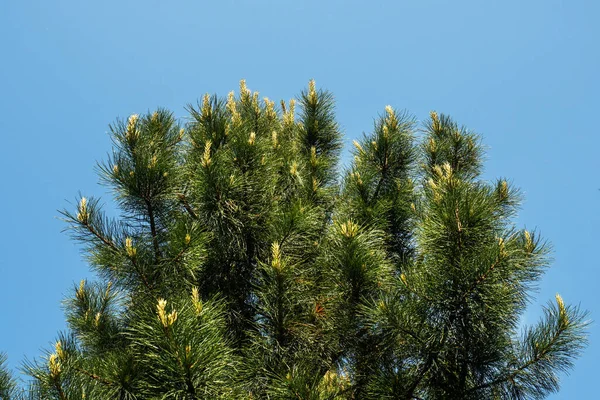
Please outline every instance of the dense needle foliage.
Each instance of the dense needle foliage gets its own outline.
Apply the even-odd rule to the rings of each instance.
[[[483,150],[478,136],[435,111],[422,126],[411,117],[388,106],[375,121],[373,130],[354,143],[353,159],[346,173],[338,174],[342,137],[335,116],[333,95],[310,84],[297,99],[279,105],[249,90],[242,80],[239,94],[230,93],[227,99],[206,95],[198,106],[189,106],[190,117],[182,127],[169,111],[162,109],[112,124],[113,152],[98,168],[102,181],[112,189],[121,212],[119,219],[106,218],[96,198],[79,198],[77,206],[62,213],[74,238],[82,244],[86,258],[98,277],[96,282],[81,281],[65,304],[69,332],[59,335],[55,347],[38,360],[24,364],[32,383],[20,391],[0,357],[0,399],[19,399],[539,399],[559,389],[559,374],[569,369],[585,343],[586,314],[556,296],[537,325],[521,329],[518,323],[534,286],[548,265],[547,248],[537,233],[517,229],[512,222],[519,203],[519,192],[503,179],[490,183],[481,179]]]

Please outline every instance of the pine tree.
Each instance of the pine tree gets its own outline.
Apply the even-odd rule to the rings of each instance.
[[[118,219],[106,217],[98,199],[80,197],[74,210],[64,210],[63,217],[98,278],[95,282],[82,281],[64,303],[69,329],[43,357],[23,365],[32,383],[21,393],[0,357],[0,398],[61,399],[539,399],[559,389],[559,373],[569,370],[586,343],[586,313],[563,302],[560,295],[544,309],[545,316],[537,325],[520,330],[519,319],[548,263],[548,247],[537,233],[515,228],[513,221],[521,195],[504,178],[492,183],[481,180],[483,152],[479,137],[446,116],[433,113],[424,125],[421,144],[416,140],[419,127],[415,119],[388,106],[375,121],[373,131],[354,143],[353,161],[344,175],[338,172],[342,140],[332,94],[316,88],[313,80],[299,98],[280,105],[249,90],[243,80],[237,97],[232,91],[226,99],[205,94],[200,104],[188,107],[190,118],[182,127],[169,111],[160,109],[142,116],[133,115],[110,126],[114,152],[97,167],[103,182],[112,189],[121,213]]]

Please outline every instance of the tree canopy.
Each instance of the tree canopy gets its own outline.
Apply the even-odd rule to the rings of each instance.
[[[345,170],[339,167],[343,142],[332,93],[317,89],[313,80],[297,99],[279,104],[252,91],[241,81],[238,95],[232,92],[225,98],[206,94],[199,104],[188,106],[189,118],[181,123],[165,108],[119,120],[109,127],[114,146],[109,157],[97,165],[102,182],[112,190],[121,213],[117,218],[106,217],[98,198],[80,197],[74,209],[62,211],[70,233],[79,243],[98,280],[78,283],[65,303],[69,331],[59,334],[55,346],[42,357],[23,365],[32,382],[21,390],[0,356],[0,398],[63,399],[540,399],[559,389],[559,375],[569,369],[586,344],[587,313],[564,303],[559,295],[544,308],[544,317],[534,326],[522,328],[519,321],[535,286],[549,265],[548,247],[538,233],[517,228],[513,222],[522,196],[505,178],[492,182],[482,180],[483,148],[479,136],[443,114],[432,113],[424,123],[388,105],[374,121],[373,130],[354,142],[353,158]]]

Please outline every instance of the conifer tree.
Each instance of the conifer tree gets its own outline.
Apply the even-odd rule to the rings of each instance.
[[[544,318],[536,325],[521,330],[518,323],[535,285],[548,265],[548,249],[538,233],[519,229],[512,224],[521,196],[504,178],[490,184],[481,178],[483,152],[479,137],[446,116],[433,113],[421,129],[414,118],[389,106],[375,121],[373,131],[354,143],[353,161],[342,175],[337,168],[343,143],[331,92],[316,89],[314,81],[298,97],[280,105],[249,90],[242,80],[237,97],[232,91],[225,99],[205,94],[200,104],[188,107],[190,117],[182,126],[168,110],[160,109],[142,116],[134,115],[110,125],[114,151],[97,167],[103,183],[112,189],[121,214],[118,218],[106,217],[98,199],[81,197],[73,209],[62,212],[72,236],[82,244],[87,261],[98,277],[95,282],[80,281],[64,304],[69,331],[59,334],[54,346],[43,357],[23,365],[32,382],[21,392],[0,356],[0,398],[7,399],[517,399],[540,399],[559,389],[559,373],[567,371],[586,344],[586,312],[564,303],[560,295],[544,309]],[[420,144],[415,133],[424,130]]]

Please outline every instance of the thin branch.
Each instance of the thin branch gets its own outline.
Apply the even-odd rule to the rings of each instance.
[[[428,359],[423,366],[417,377],[411,385],[410,385],[408,391],[407,389],[408,398],[412,399],[415,398],[414,393],[420,383],[433,364],[434,358],[434,353],[429,353]]]
[[[153,246],[155,254],[155,263],[158,263],[161,257],[160,249],[159,245],[157,232],[154,211],[154,209],[150,200],[144,199],[145,203],[146,203],[149,219],[151,231],[152,239]]]
[[[59,394],[60,400],[67,400],[67,398],[62,388],[62,386],[59,380],[59,378],[55,378],[54,380],[54,384],[55,388]]]
[[[82,223],[82,225],[86,227],[90,233],[91,233],[96,237],[102,242],[116,252],[120,252],[120,249],[110,240],[106,238],[96,230],[93,226],[88,223]],[[152,288],[148,281],[146,277],[139,268],[135,259],[129,258],[131,261],[134,268],[136,272],[140,277],[148,290],[152,290]]]
[[[471,284],[471,285],[464,294],[462,298],[465,298],[479,285],[488,277],[499,264],[500,262],[500,257],[498,256],[492,264],[483,274],[479,276],[476,281]]]
[[[537,356],[525,363],[520,367],[516,369],[511,373],[505,376],[489,382],[482,384],[470,389],[467,393],[472,392],[503,383],[507,381],[514,381],[514,378],[520,373],[534,364],[538,362],[545,356],[546,356],[549,350],[552,346],[558,339],[561,334],[565,331],[567,327],[565,326],[558,329],[558,330],[550,342],[545,348],[544,351],[540,352]]]
[[[194,219],[198,219],[198,217],[196,213],[190,205],[187,200],[184,194],[180,193],[177,196],[181,203],[184,207],[190,216]]]
[[[106,245],[110,247],[112,249],[118,252],[119,250],[115,244],[110,240],[106,238],[100,233],[91,225],[87,222],[83,223],[82,223],[88,230],[88,231]]]
[[[99,376],[84,369],[79,367],[75,367],[76,370],[81,373],[91,378],[96,381],[108,386],[113,386],[116,384],[115,383]]]
[[[384,181],[387,177],[388,166],[387,163],[387,153],[385,157],[385,162],[381,170],[381,176],[376,187],[376,189],[371,200],[371,202],[376,201],[377,197],[379,196],[379,192]]]
[[[432,366],[435,359],[439,352],[437,351],[430,351],[428,357],[428,358],[418,376],[410,387],[407,393],[409,398],[415,398],[414,392],[417,388],[426,374]],[[448,332],[449,328],[447,323],[444,328],[443,335],[438,348],[442,348],[444,346],[448,336]]]
[[[130,259],[135,270],[138,275],[139,275],[147,289],[150,291],[152,291],[152,287],[148,281],[146,277],[141,270],[138,265],[135,259],[134,258],[130,258]]]

